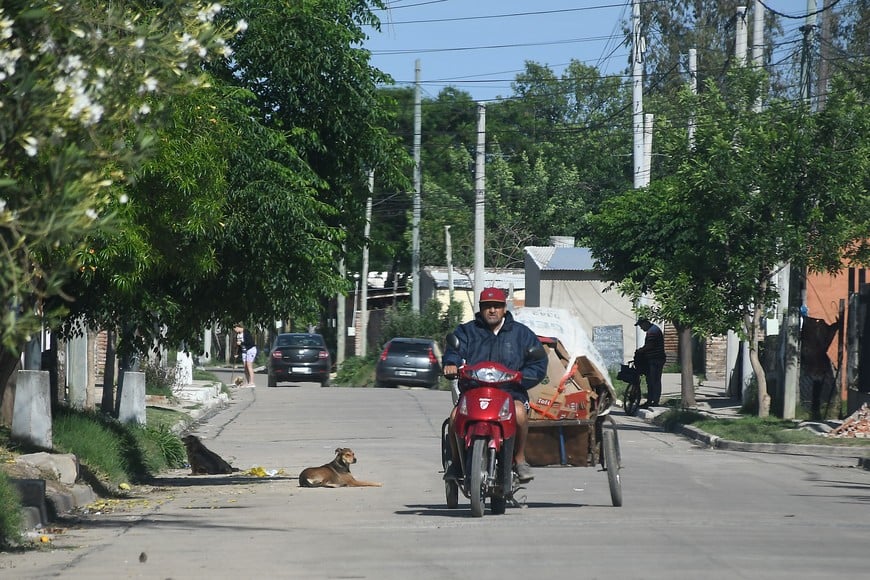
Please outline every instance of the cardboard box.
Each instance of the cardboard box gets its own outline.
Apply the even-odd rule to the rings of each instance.
[[[589,419],[597,396],[593,387],[603,381],[593,365],[584,356],[578,357],[572,367],[573,371],[571,375],[566,377],[568,366],[567,352],[557,339],[542,340],[548,355],[548,367],[546,377],[528,392],[531,407],[530,416],[531,420],[546,419],[554,420],[563,419]]]

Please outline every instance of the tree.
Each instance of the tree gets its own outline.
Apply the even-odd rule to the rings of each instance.
[[[380,26],[370,6],[384,8],[380,0],[330,0],[314,3],[290,3],[277,0],[239,0],[230,7],[226,16],[230,20],[243,19],[250,23],[247,31],[232,41],[233,59],[214,72],[227,83],[247,89],[255,96],[254,104],[263,125],[286,133],[288,142],[322,182],[318,187],[319,199],[336,210],[330,225],[340,228],[345,242],[349,248],[361,248],[365,200],[368,194],[368,172],[373,169],[382,188],[403,190],[407,182],[404,172],[407,158],[396,138],[390,136],[386,128],[392,124],[389,108],[385,107],[377,87],[389,81],[389,77],[369,64],[369,52],[359,47],[365,37],[364,26]],[[307,265],[293,262],[285,267],[307,271]],[[298,283],[308,284],[302,276]]]
[[[226,54],[225,37],[232,33],[236,23],[221,27],[213,24],[219,5],[166,4],[161,6],[122,5],[96,0],[74,3],[22,0],[6,2],[0,12],[0,105],[4,114],[0,118],[0,172],[0,242],[3,274],[0,278],[0,300],[9,307],[0,327],[0,385],[4,385],[14,369],[23,342],[45,323],[52,325],[64,312],[64,304],[54,298],[70,298],[62,289],[71,275],[82,267],[80,257],[88,253],[88,236],[110,229],[116,223],[114,210],[126,200],[122,190],[148,156],[152,129],[163,121],[150,104],[153,96],[193,90],[202,83],[201,64],[205,59]]]
[[[710,82],[698,98],[683,92],[681,106],[696,113],[697,127],[693,149],[687,148],[686,129],[665,124],[661,132],[662,154],[668,160],[664,178],[653,181],[646,191],[631,191],[604,204],[600,212],[589,219],[591,248],[601,266],[613,274],[623,290],[636,297],[648,292],[656,296],[658,315],[701,331],[720,333],[741,323],[750,345],[750,357],[759,385],[759,416],[768,415],[770,402],[765,375],[758,354],[762,318],[777,296],[770,278],[780,263],[791,262],[794,266],[833,272],[842,268],[843,258],[867,263],[870,225],[870,200],[867,193],[870,108],[857,92],[837,83],[832,91],[828,110],[813,116],[803,107],[784,102],[774,103],[762,113],[750,112],[761,85],[756,74],[742,69],[729,73],[727,94]]]

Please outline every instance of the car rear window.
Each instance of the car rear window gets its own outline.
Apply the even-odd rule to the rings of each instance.
[[[389,352],[395,354],[427,354],[430,347],[430,344],[424,343],[392,342],[389,347]]]
[[[307,335],[290,335],[286,336],[279,336],[277,340],[277,347],[318,347],[323,346],[323,342],[320,337]]]

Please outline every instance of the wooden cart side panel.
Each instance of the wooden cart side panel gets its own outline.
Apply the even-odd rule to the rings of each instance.
[[[542,466],[557,465],[586,467],[594,464],[595,434],[594,424],[561,424],[551,421],[531,421],[525,451],[527,461],[533,466]]]

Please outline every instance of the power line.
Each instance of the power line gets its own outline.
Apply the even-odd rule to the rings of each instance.
[[[810,13],[806,13],[798,15],[791,15],[783,13],[769,7],[763,0],[759,0],[759,3],[768,11],[783,18],[792,19],[805,19],[810,16],[821,14],[837,5],[841,0],[833,0],[829,5]]]

